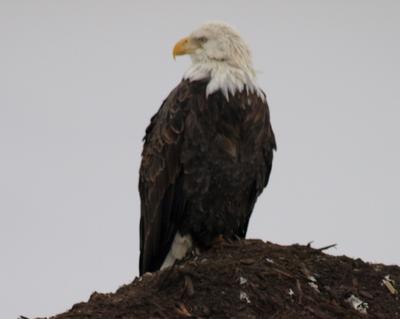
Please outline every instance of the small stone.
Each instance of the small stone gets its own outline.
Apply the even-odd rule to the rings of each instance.
[[[250,299],[247,293],[243,291],[240,291],[240,300],[249,304],[251,303]]]
[[[349,298],[346,299],[346,302],[350,303],[354,309],[360,312],[360,313],[367,314],[368,304],[369,303],[364,302],[357,297],[352,294]]]
[[[239,279],[240,285],[243,285],[247,283],[247,279],[241,276]]]
[[[247,265],[250,265],[255,263],[255,260],[250,258],[246,258],[248,259],[244,259],[240,260],[240,263]]]

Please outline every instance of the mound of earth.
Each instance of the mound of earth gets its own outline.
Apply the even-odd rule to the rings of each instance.
[[[344,318],[400,318],[400,300],[399,296],[400,276],[400,267],[366,263],[359,259],[353,259],[343,256],[337,257],[324,254],[325,248],[319,249],[299,245],[283,246],[257,240],[244,240],[231,243],[223,243],[197,256],[192,256],[171,268],[137,278],[131,283],[120,288],[114,293],[93,293],[88,302],[78,303],[65,313],[52,317],[54,319],[105,319],[122,318],[126,319],[141,318],[277,318],[286,319],[319,318],[323,319]]]

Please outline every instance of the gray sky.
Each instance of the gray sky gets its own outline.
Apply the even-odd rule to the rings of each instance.
[[[29,316],[48,316],[67,309],[75,302],[86,300],[92,291],[109,292],[138,275],[138,240],[139,198],[137,188],[142,136],[151,116],[171,89],[178,83],[190,60],[185,57],[173,61],[171,51],[175,42],[205,21],[223,20],[236,26],[252,49],[260,84],[266,90],[278,143],[270,184],[257,203],[247,236],[284,244],[313,242],[316,247],[338,242],[339,247],[330,253],[360,257],[365,260],[400,264],[399,242],[400,118],[400,3],[396,1],[229,1],[159,1],[30,1],[0,1],[0,318],[13,318],[21,314]]]

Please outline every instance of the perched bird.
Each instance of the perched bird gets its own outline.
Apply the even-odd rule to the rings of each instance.
[[[141,200],[140,241],[140,274],[151,272],[173,265],[176,260],[184,257],[192,248],[207,249],[218,238],[233,240],[245,238],[248,225],[256,200],[268,183],[276,144],[265,94],[258,85],[252,63],[250,50],[239,34],[231,27],[223,23],[207,23],[178,42],[173,49],[173,56],[190,55],[192,62],[182,80],[163,102],[159,110],[152,118],[146,132],[140,170],[139,187]]]

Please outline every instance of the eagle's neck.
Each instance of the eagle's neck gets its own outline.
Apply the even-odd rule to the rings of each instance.
[[[237,92],[241,92],[245,90],[249,92],[256,92],[260,98],[264,99],[265,97],[262,91],[259,87],[256,81],[255,71],[250,67],[237,67],[229,64],[223,61],[209,61],[203,62],[193,63],[189,69],[184,73],[184,79],[187,79],[191,81],[196,81],[204,79],[209,79],[206,90],[206,97],[213,93],[220,90],[228,101],[229,99],[229,94],[233,95]]]

